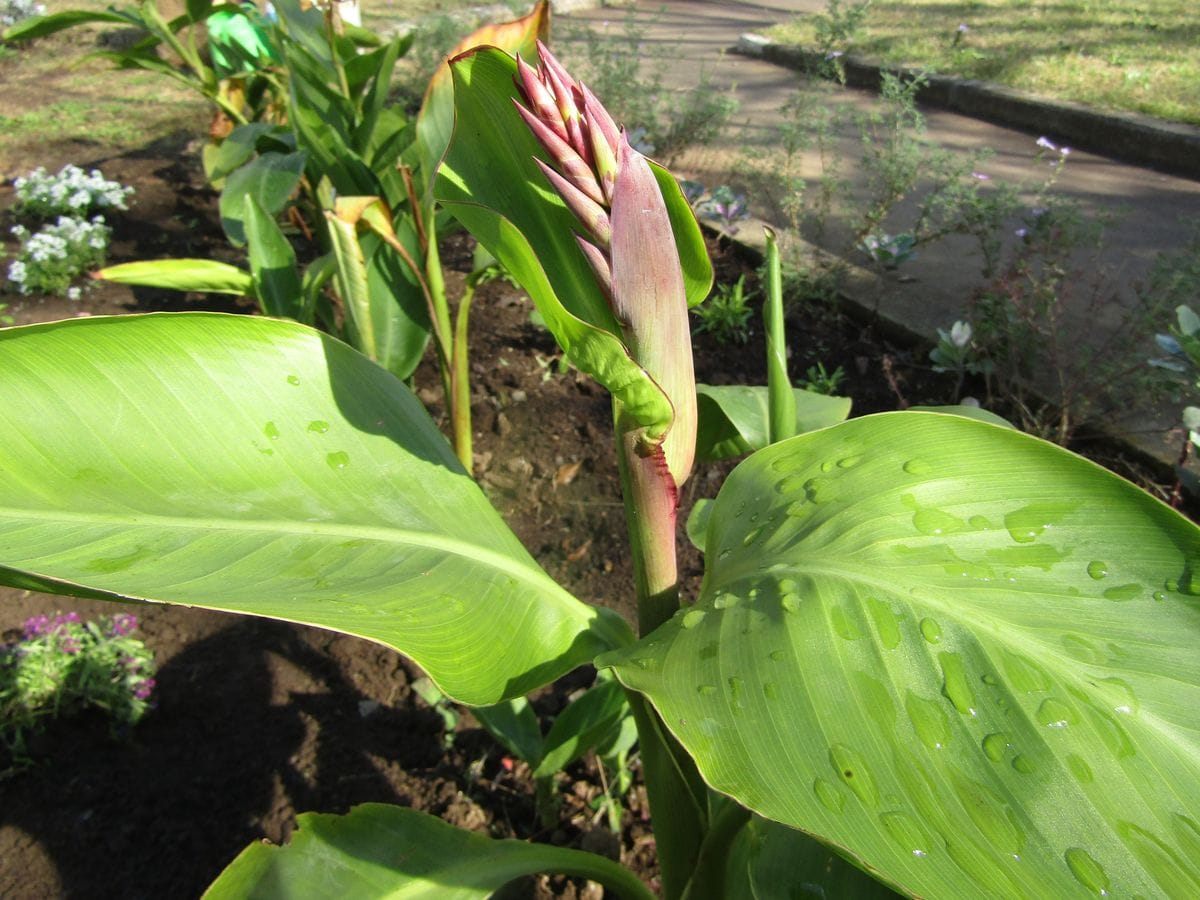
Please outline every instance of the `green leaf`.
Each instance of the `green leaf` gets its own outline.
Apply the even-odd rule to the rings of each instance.
[[[140,27],[141,23],[136,16],[126,12],[70,10],[46,16],[35,16],[27,18],[5,29],[0,38],[7,42],[30,40],[47,36],[78,25],[95,23],[116,24],[131,27]]]
[[[208,313],[84,319],[0,331],[0,379],[12,394],[0,412],[0,574],[6,583],[60,592],[171,602],[312,624],[372,639],[413,657],[447,694],[467,704],[489,704],[526,693],[590,659],[603,644],[617,645],[628,628],[571,597],[537,566],[464,471],[420,404],[400,381],[330,337],[286,321]]]
[[[238,247],[246,244],[245,226],[245,200],[248,195],[254,197],[264,212],[271,216],[278,215],[284,208],[300,182],[307,156],[305,151],[287,154],[268,152],[229,174],[219,200],[219,208],[222,226],[229,240]]]
[[[898,888],[920,896],[1200,896],[1200,653],[1200,529],[1129,483],[1055,446],[1014,431],[956,416],[905,412],[866,417],[771,446],[737,467],[716,501],[707,535],[707,571],[700,600],[632,648],[601,657],[629,687],[646,693],[711,785],[768,818],[821,837]]]
[[[536,51],[536,40],[548,40],[551,8],[547,0],[540,0],[527,15],[509,22],[483,25],[459,41],[439,64],[428,83],[417,118],[416,135],[416,149],[419,162],[421,183],[426,189],[421,192],[425,199],[429,196],[428,188],[439,162],[447,150],[455,123],[455,92],[448,60],[477,46],[491,46],[511,54],[520,54],[526,59],[532,59]]]
[[[714,386],[697,384],[699,423],[697,441],[697,458],[711,461],[736,457],[767,446],[769,426],[769,390],[763,386]],[[812,431],[842,422],[849,414],[851,403],[849,398],[824,395],[796,388],[794,392],[796,400],[796,433]]]
[[[434,189],[435,197],[496,257],[531,296],[546,325],[573,363],[608,389],[623,403],[626,413],[637,422],[660,433],[672,420],[672,406],[657,385],[629,356],[618,334],[620,329],[573,235],[577,227],[573,216],[550,189],[530,190],[545,182],[532,157],[544,154],[513,108],[515,61],[498,50],[484,49],[454,62],[456,124],[454,137],[442,163]]]
[[[896,893],[812,838],[800,832],[754,816],[742,829],[730,848],[726,866],[725,899],[730,900],[790,900],[796,896],[820,898],[852,898],[856,900],[898,897]]]
[[[910,407],[910,411],[922,411],[942,413],[961,416],[974,419],[1007,428],[1016,428],[1008,420],[990,411],[977,406],[961,405],[950,405],[946,406],[916,406]]]
[[[168,259],[133,262],[109,266],[94,273],[95,278],[121,284],[184,291],[246,295],[253,293],[255,287],[252,275],[234,266],[213,260],[197,259]]]
[[[525,697],[518,697],[496,705],[472,708],[472,713],[492,736],[502,743],[512,754],[534,768],[541,761],[543,738],[537,715]]]
[[[254,279],[255,292],[263,313],[267,315],[303,320],[304,308],[301,286],[294,249],[273,217],[267,213],[253,196],[247,195],[244,207],[244,222],[248,246],[248,256]]]
[[[255,155],[260,139],[280,136],[288,132],[281,126],[259,122],[237,126],[219,145],[210,144],[205,146],[205,173],[210,182],[220,182],[231,173],[247,162]]]
[[[420,363],[430,332],[427,311],[411,271],[396,252],[373,233],[358,234],[360,202],[376,198],[339,198],[332,213],[326,215],[338,270],[338,283],[347,316],[347,329],[355,347],[398,377],[408,378]],[[402,221],[398,239],[407,244],[415,243],[410,221]]]
[[[685,529],[689,542],[703,553],[706,532],[713,508],[714,501],[709,498],[699,498],[695,502],[685,524]]]
[[[288,846],[278,847],[260,843],[250,845],[229,865],[203,896],[209,900],[250,897],[335,898],[342,900],[373,900],[382,896],[435,900],[484,900],[515,878],[542,872],[560,873],[598,880],[632,899],[653,897],[631,872],[604,858],[577,850],[513,840],[497,840],[456,828],[429,815],[402,807],[373,803],[360,805],[344,816],[308,813],[297,816],[297,830]]]
[[[591,750],[619,733],[622,721],[631,714],[621,685],[609,675],[605,675],[579,698],[567,706],[555,720],[545,738],[542,758],[534,770],[533,778],[551,777]]]

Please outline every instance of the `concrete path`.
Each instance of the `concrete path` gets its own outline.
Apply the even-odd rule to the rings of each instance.
[[[814,102],[867,110],[874,100],[864,92],[845,90],[823,93],[786,68],[727,52],[744,32],[759,32],[798,13],[821,11],[825,0],[773,0],[751,4],[734,0],[643,0],[629,9],[600,8],[558,17],[598,27],[620,28],[627,14],[635,16],[651,57],[660,53],[672,60],[668,78],[675,87],[687,89],[707,75],[715,89],[733,89],[740,105],[733,127],[713,146],[694,148],[673,162],[673,171],[709,184],[729,183],[752,187],[750,171],[777,152],[784,107],[802,91]],[[1102,297],[1077,296],[1067,299],[1067,348],[1111,339],[1135,359],[1155,353],[1151,340],[1121,336],[1119,329],[1157,255],[1181,248],[1193,223],[1200,223],[1200,183],[1126,165],[1095,154],[1073,151],[1055,191],[1076,201],[1090,214],[1120,214],[1108,231],[1103,273],[1088,260],[1078,295],[1097,274]],[[849,290],[856,298],[911,329],[932,338],[936,330],[964,317],[966,299],[981,285],[980,256],[971,238],[953,237],[920,249],[919,258],[903,266],[898,277],[852,279]],[[993,178],[1026,184],[1043,171],[1036,162],[1036,136],[945,111],[926,108],[928,138],[947,148],[965,152],[988,147],[996,154],[982,169]],[[1163,459],[1173,459],[1179,443],[1162,435],[1176,420],[1178,409],[1140,404],[1110,420],[1113,428]],[[837,143],[847,177],[853,181],[860,144],[852,128],[843,128]],[[750,195],[753,213],[782,226],[780,197],[761,193]],[[860,265],[867,261],[861,252],[840,249],[847,260]],[[811,154],[803,163],[809,179],[819,170]],[[1043,134],[1055,141],[1054,121],[1045,122]],[[905,209],[895,218],[902,231]]]

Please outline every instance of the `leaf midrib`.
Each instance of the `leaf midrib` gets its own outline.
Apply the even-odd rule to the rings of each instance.
[[[565,608],[583,620],[588,619],[585,606],[547,575],[530,558],[528,563],[465,540],[390,526],[375,526],[333,522],[302,523],[293,520],[206,518],[201,520],[182,516],[166,516],[159,514],[117,515],[69,511],[41,511],[0,507],[0,522],[6,519],[23,526],[35,521],[110,529],[114,527],[160,530],[219,532],[250,534],[287,535],[334,540],[366,540],[378,543],[438,550],[500,571],[553,596]]]

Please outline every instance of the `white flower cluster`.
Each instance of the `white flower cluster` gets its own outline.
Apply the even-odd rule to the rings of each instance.
[[[50,175],[42,167],[14,181],[20,211],[37,216],[68,215],[80,215],[94,209],[126,209],[125,199],[134,189],[113,181],[106,180],[100,171],[94,169],[86,173],[79,167],[68,163],[57,175]]]
[[[46,225],[33,234],[22,225],[13,226],[11,233],[22,243],[17,258],[8,265],[8,278],[22,295],[36,292],[55,293],[66,292],[71,299],[79,299],[79,289],[68,289],[71,279],[79,273],[102,263],[109,243],[111,233],[102,216],[96,216],[89,220],[61,215],[55,223]]]
[[[7,28],[25,19],[46,14],[46,8],[43,4],[34,2],[30,0],[0,0],[0,26]]]

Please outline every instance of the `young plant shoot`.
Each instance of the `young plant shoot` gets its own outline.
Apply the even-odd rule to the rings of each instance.
[[[314,624],[377,641],[412,657],[446,696],[475,707],[508,703],[587,663],[614,676],[634,713],[666,899],[775,895],[967,897],[1200,896],[1200,617],[1200,530],[1173,510],[1078,456],[1009,428],[938,412],[883,413],[792,436],[809,414],[780,368],[761,435],[710,506],[701,535],[706,571],[698,596],[680,600],[675,558],[677,500],[697,451],[697,407],[686,310],[708,294],[712,273],[694,215],[671,174],[636,152],[594,96],[540,47],[536,68],[490,47],[453,60],[455,130],[431,192],[526,289],[570,362],[610,390],[638,599],[637,627],[573,597],[541,569],[495,512],[403,381],[334,338],[289,321],[198,313],[91,318],[0,331],[0,471],[0,581],[25,588],[116,600],[178,603]],[[251,845],[212,885],[210,896],[485,896],[525,873],[555,871],[593,879],[624,898],[651,895],[628,869],[592,853],[468,834],[411,809],[368,803],[343,816],[304,815],[289,846]]]

